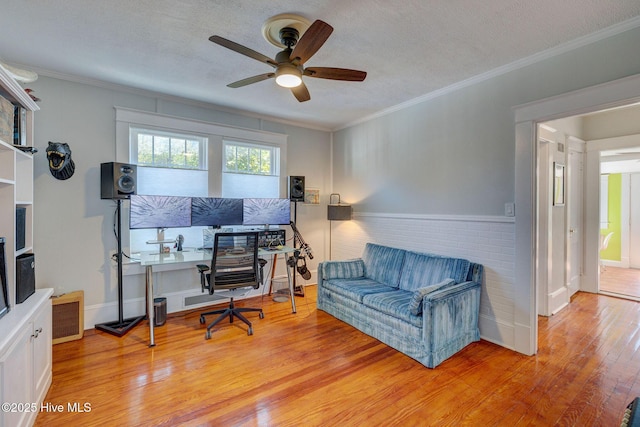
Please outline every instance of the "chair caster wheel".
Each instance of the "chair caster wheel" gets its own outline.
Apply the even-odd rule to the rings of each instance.
[[[204,316],[200,316],[200,320],[199,318],[200,324],[205,324],[205,318]]]
[[[209,340],[210,338],[211,340],[211,332],[209,331],[208,330],[205,334],[205,339]]]
[[[249,327],[248,330],[248,334],[249,336],[253,335],[253,331],[252,327]]]
[[[262,312],[259,313],[259,318],[262,319],[264,318],[264,313]]]

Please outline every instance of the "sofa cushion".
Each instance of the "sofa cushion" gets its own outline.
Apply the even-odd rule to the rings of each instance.
[[[326,261],[321,264],[322,275],[325,280],[330,280],[336,278],[350,279],[355,278],[364,277],[364,262],[360,259],[353,259],[355,260],[335,261]]]
[[[371,279],[365,278],[357,278],[355,279],[334,279],[324,282],[323,285],[327,290],[335,292],[337,294],[344,296],[360,303],[363,301],[363,297],[370,294],[388,291],[398,289],[383,284]]]
[[[413,325],[421,328],[423,324],[422,316],[417,316],[410,313],[409,306],[412,296],[412,292],[399,289],[394,290],[365,295],[362,302],[366,306],[388,315],[407,322]]]
[[[423,300],[424,296],[432,292],[439,290],[456,283],[453,279],[448,278],[439,283],[419,288],[413,292],[412,297],[409,303],[409,311],[414,315],[421,315],[423,308]]]
[[[398,287],[398,283],[400,278],[400,274],[404,260],[406,251],[400,249],[383,246],[371,243],[367,243],[362,258],[364,263],[365,275],[368,278],[389,286]]]
[[[442,282],[446,278],[453,279],[457,284],[466,281],[467,276],[470,266],[470,261],[462,259],[427,255],[408,251],[406,255],[399,283],[400,289],[413,291],[419,288]]]

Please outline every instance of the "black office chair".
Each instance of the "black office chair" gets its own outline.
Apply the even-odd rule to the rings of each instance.
[[[207,326],[206,339],[211,339],[211,329],[221,321],[228,317],[232,324],[235,316],[248,325],[248,336],[253,334],[252,323],[241,313],[248,312],[259,312],[259,319],[265,318],[261,308],[235,307],[234,302],[234,292],[241,291],[246,292],[247,288],[258,289],[263,279],[263,268],[267,261],[258,258],[258,232],[237,232],[235,233],[216,233],[214,239],[211,267],[202,264],[196,265],[200,274],[202,291],[208,290],[209,294],[213,294],[215,290],[225,289],[230,291],[230,304],[228,308],[202,313],[200,317],[200,323],[205,324],[205,316],[217,314],[217,318]]]

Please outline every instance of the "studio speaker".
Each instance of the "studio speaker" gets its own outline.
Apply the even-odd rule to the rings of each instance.
[[[292,201],[304,201],[305,185],[305,176],[289,176],[289,199]]]
[[[101,163],[101,199],[126,199],[136,193],[137,181],[137,170],[135,165],[113,162]]]
[[[76,291],[52,298],[52,343],[56,344],[83,338],[84,326],[84,309],[83,305],[84,297],[83,291]]]
[[[22,254],[16,258],[16,304],[22,303],[35,292],[35,254]]]

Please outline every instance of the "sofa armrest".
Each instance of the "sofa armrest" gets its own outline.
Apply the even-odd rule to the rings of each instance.
[[[323,280],[328,280],[340,278],[341,279],[350,279],[362,277],[364,276],[364,263],[362,259],[352,259],[354,260],[334,261],[325,261],[320,264],[319,269],[321,276]]]
[[[452,344],[469,339],[476,341],[480,339],[478,323],[480,304],[481,286],[478,282],[467,281],[437,291],[424,296],[423,303],[423,336],[431,351],[440,355],[444,359],[454,353]]]

